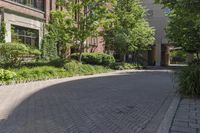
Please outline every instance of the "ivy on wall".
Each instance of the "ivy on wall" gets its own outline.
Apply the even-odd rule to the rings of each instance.
[[[6,27],[6,26],[5,22],[1,22],[3,23],[0,23],[0,43],[4,43],[5,41]]]

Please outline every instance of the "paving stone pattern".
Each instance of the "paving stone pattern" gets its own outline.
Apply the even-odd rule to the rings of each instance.
[[[7,86],[0,87],[0,133],[136,133],[145,128],[163,105],[166,99],[172,91],[174,91],[170,73],[164,72],[151,71],[151,72],[122,73],[108,76],[70,81],[64,82],[68,80],[56,80],[35,82],[31,83]],[[194,127],[197,122],[190,123]],[[159,125],[160,122],[155,123]]]
[[[170,133],[200,133],[200,100],[191,99],[183,98],[180,103],[178,107],[177,111],[174,118]]]

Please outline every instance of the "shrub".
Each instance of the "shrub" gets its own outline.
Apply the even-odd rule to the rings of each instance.
[[[11,66],[16,65],[22,64],[21,63],[21,62],[28,58],[34,58],[34,59],[38,57],[40,55],[40,51],[26,46],[26,45],[19,43],[2,43],[4,44],[0,44],[0,53],[1,61],[6,64],[13,65]]]
[[[65,63],[64,68],[65,70],[73,73],[78,73],[79,71],[79,69],[82,64],[79,63],[75,61],[70,61],[72,62]]]
[[[198,64],[195,64],[188,66],[183,69],[179,72],[178,73],[178,77],[177,77],[178,79],[179,91],[182,95],[191,96],[200,96],[200,65]]]
[[[82,61],[87,64],[98,65],[110,65],[116,62],[115,61],[115,60],[113,56],[107,54],[101,53],[84,53],[83,52]],[[78,60],[79,56],[79,54],[77,53],[73,54],[71,56],[72,59]]]
[[[69,72],[73,75],[86,75],[98,73],[106,72],[110,71],[110,69],[102,66],[92,65],[86,64],[82,64],[76,61],[72,61],[67,63],[64,65],[65,70]]]
[[[181,50],[174,50],[176,51],[171,51],[170,54],[171,59],[172,57],[172,62],[177,63],[181,63],[185,62],[187,57],[187,53]]]
[[[25,67],[18,69],[15,70],[17,74],[17,80],[22,81],[20,80],[24,81],[37,80],[47,79],[56,78],[64,77],[68,76],[68,74],[65,70],[65,69],[53,67],[47,66],[43,66],[41,67],[37,67],[29,68]]]
[[[79,68],[79,74],[82,75],[88,75],[98,73],[95,69],[95,66],[94,66],[87,64],[82,64]]]
[[[190,63],[188,64],[191,65],[195,64],[200,65],[200,60],[196,59],[195,59]]]
[[[3,82],[11,80],[15,78],[16,77],[16,73],[14,72],[2,69],[0,69],[0,81]]]
[[[103,73],[108,72],[113,70],[108,67],[101,66],[95,65],[96,66],[93,66],[96,74],[97,73]]]
[[[15,66],[15,68],[28,67],[30,68],[35,67],[44,66],[48,66],[49,65],[49,61],[41,59],[36,60],[38,61],[34,61],[24,62],[19,66]]]
[[[48,64],[48,65],[58,67],[64,67],[64,66],[68,61],[69,63],[69,61],[65,59],[57,58],[58,59],[51,60]]]
[[[116,70],[121,70],[134,69],[140,69],[143,67],[141,65],[128,63],[120,62],[114,64],[113,63],[112,68]]]
[[[99,66],[86,64],[82,64],[76,61],[73,61],[65,63],[64,68],[60,68],[51,66],[40,66],[34,67],[36,66],[28,67],[24,67],[12,69],[8,70],[0,69],[0,83],[5,83],[3,82],[9,83],[15,81],[13,82],[29,81],[40,80],[56,78],[69,77],[76,75],[87,75],[91,74],[107,72],[111,71],[112,70],[108,68],[103,66]]]

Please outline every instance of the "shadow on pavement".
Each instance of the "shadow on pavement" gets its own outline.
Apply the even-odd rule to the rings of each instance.
[[[26,99],[14,109],[6,120],[0,121],[0,133],[113,133],[117,132],[122,133],[132,133],[141,131],[147,125],[162,106],[165,101],[174,90],[173,87],[173,83],[171,79],[171,74],[167,72],[152,72],[136,72],[110,76],[76,80],[58,84],[45,88],[35,93]]]

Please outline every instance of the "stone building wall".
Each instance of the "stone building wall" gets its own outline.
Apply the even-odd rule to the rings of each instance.
[[[40,46],[44,33],[44,28],[45,22],[48,22],[50,14],[50,10],[54,9],[55,7],[55,0],[49,1],[51,0],[44,0],[44,6],[45,4],[44,11],[37,9],[24,5],[14,2],[10,0],[0,0],[0,4],[1,14],[0,12],[1,19],[4,19],[4,21],[6,24],[6,36],[5,38],[6,42],[11,42],[12,30],[12,25],[20,26],[26,28],[34,29],[38,31],[39,33],[39,48],[41,48],[41,44]]]
[[[162,64],[162,45],[168,44],[168,39],[167,41],[165,29],[168,23],[168,17],[166,17],[165,12],[168,10],[166,9],[162,9],[162,5],[156,4],[155,5],[154,0],[142,0],[144,6],[146,7],[147,11],[147,19],[149,22],[151,26],[155,28],[155,39],[156,37],[155,46],[155,63],[158,67],[159,66]]]
[[[12,41],[11,38],[12,31],[11,33],[12,25],[14,25],[19,26],[27,28],[34,29],[39,31],[39,44],[42,44],[41,43],[41,41],[43,37],[44,31],[43,33],[44,29],[44,25],[43,21],[38,20],[33,18],[30,18],[26,17],[11,13],[7,12],[5,12],[4,15],[4,21],[6,24],[6,36],[5,40],[6,42],[10,42]],[[40,45],[39,46],[40,49]]]

